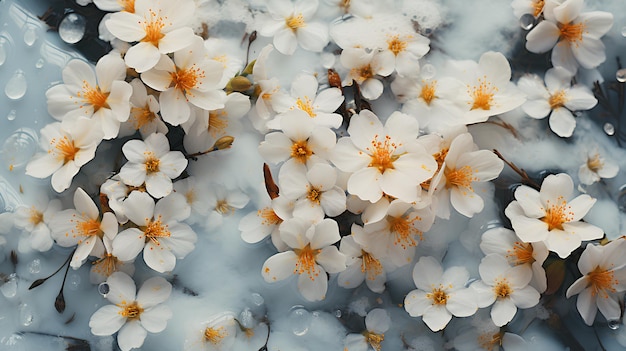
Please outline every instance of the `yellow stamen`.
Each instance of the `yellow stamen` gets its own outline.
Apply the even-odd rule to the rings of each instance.
[[[114,256],[110,253],[106,253],[103,257],[93,262],[94,268],[93,266],[93,271],[98,273],[106,277],[110,276],[113,273],[117,271],[117,267],[121,262]]]
[[[432,300],[432,304],[435,305],[441,306],[442,305],[446,305],[447,303],[448,294],[443,290],[443,286],[441,284],[439,287],[433,288],[432,292],[426,294],[426,298],[427,298]]]
[[[101,91],[99,85],[93,88],[85,81],[83,81],[83,91],[76,94],[78,97],[82,97],[84,102],[89,105],[93,106],[94,113],[95,112],[102,108],[110,108],[107,102],[108,97],[110,93],[105,93]]]
[[[135,13],[135,0],[118,0],[118,2],[121,6],[123,11],[131,13]]]
[[[29,212],[29,222],[33,224],[35,226],[41,223],[43,223],[44,219],[44,214],[33,207],[32,206]]]
[[[225,199],[220,199],[222,200],[218,200],[216,204],[215,211],[223,215],[228,215],[234,213],[235,209],[231,206],[228,203]]]
[[[600,157],[600,155],[596,153],[595,155],[587,159],[587,167],[592,171],[597,173],[597,172],[603,168],[604,164],[604,163]]]
[[[543,0],[533,0],[532,6],[534,10],[533,12],[533,16],[535,17],[539,17],[543,10],[545,1]]]
[[[141,306],[140,307],[136,301],[130,304],[126,304],[122,303],[119,307],[123,307],[123,310],[119,311],[118,313],[124,317],[128,319],[134,320],[139,319],[141,314],[144,310]]]
[[[157,118],[157,115],[151,111],[147,103],[143,108],[131,107],[131,115],[134,121],[135,129],[138,130],[144,126],[149,124]]]
[[[567,101],[567,95],[565,91],[561,90],[558,91],[551,95],[548,101],[551,109],[553,110],[560,107],[563,107],[564,105]]]
[[[507,250],[507,257],[513,264],[518,265],[535,262],[533,255],[533,246],[529,243],[515,242],[513,246],[512,250]]]
[[[430,83],[424,82],[423,83],[421,91],[419,97],[423,99],[426,103],[428,105],[430,105],[432,101],[436,98],[436,87],[437,81],[431,81]]]
[[[383,273],[383,267],[380,261],[371,254],[361,249],[362,257],[361,268],[361,272],[367,275],[367,280],[375,280],[377,276]]]
[[[151,152],[146,152],[145,168],[147,174],[150,174],[159,172],[160,160]]]
[[[217,137],[219,134],[223,134],[225,130],[228,126],[228,120],[226,112],[222,110],[223,111],[210,111],[208,121],[208,131],[213,137]]]
[[[144,30],[146,34],[144,38],[140,41],[149,43],[158,48],[160,40],[166,35],[162,31],[166,24],[167,17],[163,17],[157,14],[157,13],[150,9],[149,11],[150,15],[150,19],[146,18],[143,24]]]
[[[513,293],[513,289],[512,288],[509,284],[507,279],[505,278],[500,279],[502,280],[496,280],[496,284],[493,289],[495,294],[497,298],[507,298]]]
[[[583,40],[583,34],[586,28],[585,24],[581,22],[576,24],[571,23],[565,24],[561,24],[559,27],[561,38],[571,43],[579,44],[577,43]]]
[[[262,222],[263,225],[276,225],[281,224],[283,220],[279,217],[271,207],[267,207],[257,212],[257,215],[263,219]]]
[[[502,345],[502,338],[503,334],[500,332],[498,332],[493,334],[485,333],[479,335],[477,340],[480,347],[485,350],[492,351],[496,345],[499,350]]]
[[[171,81],[170,86],[186,94],[190,94],[192,89],[196,88],[203,83],[199,80],[205,77],[205,71],[195,66],[195,64],[189,68],[185,69],[181,69],[177,68],[175,72],[170,72],[170,77]]]
[[[563,230],[563,223],[570,222],[573,217],[574,213],[571,211],[571,207],[567,205],[567,201],[564,200],[561,195],[557,200],[557,204],[551,204],[549,200],[547,202],[545,208],[546,216],[540,219],[548,225],[548,230],[551,231],[555,229]]]
[[[619,284],[619,280],[615,279],[613,271],[609,271],[601,267],[597,266],[592,272],[588,273],[587,278],[588,283],[592,289],[592,296],[600,295],[600,297],[607,298],[609,297],[609,293],[616,293],[615,285]]]
[[[89,219],[84,221],[80,221],[75,225],[79,235],[87,237],[96,236],[102,238],[104,234],[100,227],[102,223],[97,219]]]
[[[396,57],[399,53],[404,51],[408,45],[409,44],[405,41],[399,39],[399,35],[395,35],[390,38],[387,42],[388,46],[388,49],[393,52],[393,53]]]
[[[310,187],[306,196],[311,202],[319,205],[321,200],[322,192],[320,189],[314,187]]]
[[[211,327],[207,327],[204,332],[204,340],[205,342],[209,342],[214,345],[219,345],[222,341],[228,334],[224,327],[213,328]]]
[[[296,31],[299,28],[303,28],[306,24],[305,22],[302,14],[297,14],[296,16],[292,16],[286,19],[286,23],[287,27],[291,29],[292,31]]]
[[[316,113],[314,112],[314,108],[312,102],[308,97],[304,97],[304,101],[300,98],[296,99],[296,104],[298,108],[299,109],[306,112],[309,116],[313,118],[316,117]]]
[[[411,219],[407,218],[404,216],[396,217],[388,216],[387,220],[389,229],[391,234],[395,236],[394,245],[400,245],[404,249],[417,246],[417,242],[415,239],[415,235],[419,235],[421,240],[423,233],[416,228],[415,229],[414,222],[422,219],[417,216]]]
[[[499,90],[495,87],[488,81],[486,76],[482,76],[484,77],[477,80],[479,84],[468,89],[468,93],[472,96],[473,100],[471,110],[479,109],[486,110],[490,110],[493,105],[493,101],[494,95]]]
[[[294,249],[294,251],[298,257],[296,265],[294,270],[294,274],[302,274],[306,272],[311,280],[315,280],[316,277],[319,276],[319,269],[317,268],[316,257],[321,251],[320,249],[313,250],[308,243],[303,249]]]
[[[446,183],[446,187],[450,188],[454,186],[466,188],[473,191],[471,183],[479,179],[473,176],[474,172],[470,166],[466,165],[459,168],[450,170],[451,169],[445,169]]]
[[[357,68],[355,68],[351,69],[351,75],[354,77],[358,84],[361,84],[366,80],[373,77],[374,75],[372,68],[369,64],[368,65]]]
[[[150,240],[151,241],[158,246],[160,245],[159,238],[168,238],[172,235],[168,228],[168,224],[163,224],[161,220],[160,214],[157,219],[149,222],[145,228],[144,233],[146,238],[146,242]]]
[[[388,169],[394,169],[393,162],[399,158],[399,155],[393,155],[396,149],[400,145],[396,145],[389,136],[385,136],[384,142],[378,141],[378,135],[375,135],[373,140],[371,142],[371,149],[369,146],[367,149],[371,154],[371,161],[368,167],[374,167],[378,169],[382,174]]]
[[[377,334],[372,332],[366,331],[362,333],[365,337],[367,341],[376,351],[380,351],[382,347],[381,344],[384,340],[384,334]]]
[[[303,140],[301,141],[297,141],[293,142],[291,149],[291,157],[295,159],[299,163],[305,164],[310,156],[314,153],[308,146],[307,140]]]
[[[74,145],[74,141],[69,139],[67,136],[63,136],[60,140],[52,139],[50,144],[54,144],[59,153],[58,157],[62,159],[64,164],[74,160],[76,155],[80,150],[80,148],[78,148]]]

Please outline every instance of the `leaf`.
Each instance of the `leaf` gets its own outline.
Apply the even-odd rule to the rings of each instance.
[[[265,163],[264,162],[263,169],[264,177],[265,181],[265,185],[267,192],[271,199],[273,199],[279,196],[279,189],[278,187],[273,180],[269,166]]]

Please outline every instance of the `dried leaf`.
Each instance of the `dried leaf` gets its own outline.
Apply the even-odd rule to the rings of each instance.
[[[48,278],[41,278],[36,280],[30,285],[29,290],[33,289],[43,284]]]
[[[272,200],[273,199],[279,196],[279,189],[278,187],[273,180],[269,166],[265,163],[264,162],[263,169],[264,176],[265,182],[265,186],[268,193],[268,194]]]
[[[55,300],[54,306],[58,313],[63,313],[66,307],[66,305],[63,293],[63,289],[62,288]]]
[[[565,274],[565,260],[556,259],[548,263],[546,267],[547,288],[544,294],[547,295],[551,295],[557,292],[560,288],[564,280]]]

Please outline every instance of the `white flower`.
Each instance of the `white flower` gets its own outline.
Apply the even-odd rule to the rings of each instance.
[[[386,56],[381,60],[386,62],[388,61],[393,62],[393,67],[399,76],[417,76],[420,70],[419,59],[425,55],[430,49],[429,45],[431,40],[413,31],[398,30],[397,32],[391,31],[386,34],[384,45],[380,45],[381,47],[378,55]]]
[[[341,90],[337,88],[328,88],[323,90],[318,93],[318,81],[313,75],[307,74],[298,74],[291,83],[291,95],[280,93],[275,94],[272,99],[272,108],[280,114],[274,119],[268,122],[268,128],[279,129],[280,125],[281,114],[289,110],[298,109],[306,112],[313,120],[315,124],[331,128],[338,128],[342,123],[342,117],[338,114],[334,113],[344,100]]]
[[[158,201],[155,206],[154,200],[146,193],[133,190],[124,203],[124,214],[139,228],[130,228],[118,233],[113,242],[113,250],[118,258],[123,261],[131,261],[143,250],[143,259],[149,267],[160,273],[172,271],[176,263],[176,259],[182,259],[193,250],[197,237],[193,230],[186,224],[180,222],[188,217],[191,211],[182,194],[173,193]]]
[[[14,226],[30,233],[28,242],[33,249],[43,252],[47,251],[53,246],[53,239],[51,235],[50,223],[55,214],[61,210],[62,206],[60,200],[56,199],[49,201],[45,193],[38,192],[35,196],[32,206],[21,205],[16,208],[13,220]]]
[[[284,251],[288,249],[287,245],[280,238],[280,225],[284,220],[292,217],[293,202],[287,199],[283,196],[279,196],[271,200],[270,204],[256,211],[250,212],[241,219],[238,228],[241,232],[242,241],[253,244],[258,243],[270,235],[273,245],[280,251]]]
[[[587,326],[593,324],[598,309],[608,321],[621,319],[621,311],[620,304],[621,298],[619,293],[626,291],[626,257],[623,252],[626,248],[626,241],[620,238],[604,246],[591,244],[587,245],[578,262],[579,269],[583,275],[570,286],[565,294],[567,298],[580,293],[577,300],[577,308]]]
[[[100,189],[101,196],[106,196],[107,200],[107,204],[117,217],[118,223],[123,224],[127,222],[128,220],[124,214],[123,202],[133,190],[138,190],[145,191],[145,188],[137,187],[130,187],[123,183],[119,177],[119,173],[106,180],[101,186]]]
[[[283,165],[280,170],[279,177],[279,186],[282,195],[295,202],[292,216],[308,220],[314,223],[321,221],[326,216],[331,217],[335,217],[346,211],[346,198],[345,191],[336,185],[337,181],[337,173],[334,167],[325,163],[318,163],[311,166],[308,170],[305,165],[293,162]]]
[[[171,294],[172,286],[163,277],[154,277],[145,281],[137,293],[134,281],[127,274],[120,272],[115,272],[106,281],[109,287],[107,298],[113,304],[104,306],[97,310],[90,318],[89,325],[93,334],[99,336],[111,335],[119,331],[117,338],[118,344],[122,351],[128,351],[142,346],[148,331],[157,334],[166,328],[167,320],[173,316],[170,308],[162,304]]]
[[[407,202],[412,202],[418,199],[420,183],[431,178],[437,169],[437,164],[432,156],[427,154],[424,148],[415,141],[420,131],[417,121],[411,117],[395,111],[387,120],[384,126],[375,114],[368,110],[363,110],[357,115],[352,116],[348,130],[350,137],[344,137],[339,140],[331,155],[332,162],[342,171],[352,173],[349,178],[347,186],[348,192],[371,202],[376,202],[385,194],[395,197]]]
[[[166,136],[160,133],[155,133],[148,136],[145,141],[137,140],[129,140],[123,145],[122,150],[128,161],[120,170],[119,175],[123,182],[128,185],[135,186],[141,186],[145,181],[146,191],[156,198],[160,198],[169,195],[173,189],[172,180],[180,175],[187,168],[188,161],[180,151],[169,151],[169,142]]]
[[[124,12],[135,13],[135,0],[93,0],[93,2],[100,10],[109,12],[126,11]]]
[[[84,117],[78,117],[70,126],[64,127],[58,122],[46,125],[40,132],[40,145],[46,152],[36,154],[26,167],[26,174],[38,178],[45,178],[52,175],[51,183],[54,190],[60,192],[66,190],[71,184],[73,177],[77,174],[81,167],[94,158],[96,149],[101,140],[103,135],[101,130],[98,126],[94,126],[92,121]]]
[[[587,154],[586,162],[579,167],[578,177],[582,184],[590,185],[599,181],[603,178],[614,178],[619,171],[619,166],[611,160],[608,160],[603,157],[596,151]]]
[[[515,16],[519,19],[525,14],[532,14],[535,18],[539,18],[539,16],[543,13],[544,9],[545,0],[513,0],[511,4]],[[548,1],[554,1],[550,0]]]
[[[104,251],[104,247],[102,239],[105,236],[111,239],[117,234],[118,228],[118,224],[115,215],[110,212],[106,212],[100,218],[100,212],[96,205],[86,192],[80,188],[77,188],[74,194],[74,203],[75,209],[69,209],[56,213],[50,224],[52,232],[52,236],[60,246],[67,247],[78,245],[71,260],[70,264],[74,269],[78,269],[86,260],[88,256],[101,256]]]
[[[226,312],[210,317],[208,321],[203,323],[203,326],[201,330],[194,331],[194,335],[191,339],[185,341],[186,345],[185,350],[197,350],[199,344],[201,350],[212,351],[223,351],[232,349],[236,340],[238,326],[235,315],[231,312]]]
[[[543,293],[547,287],[546,273],[542,266],[548,255],[548,250],[543,242],[528,243],[524,243],[516,236],[514,231],[504,228],[493,228],[483,233],[481,240],[480,247],[485,255],[495,253],[507,258],[510,265],[517,266],[522,265],[533,271],[533,276],[530,285],[535,288],[538,292]]]
[[[281,120],[281,126],[282,132],[273,132],[266,135],[264,140],[259,146],[259,152],[264,159],[271,163],[276,164],[284,161],[310,165],[314,163],[323,162],[335,145],[336,141],[336,134],[329,128],[316,125],[306,112],[299,110],[285,112]]]
[[[337,222],[331,219],[325,219],[316,224],[312,225],[307,221],[297,218],[293,218],[284,221],[280,228],[281,238],[291,249],[274,255],[266,260],[262,269],[262,277],[269,283],[285,279],[292,275],[298,275],[298,289],[305,299],[312,301],[325,300],[328,284],[326,273],[339,273],[345,269],[346,257],[332,244],[340,240]]]
[[[568,137],[572,135],[576,124],[572,111],[588,110],[592,108],[597,104],[597,100],[587,86],[577,85],[571,86],[571,81],[574,75],[562,67],[556,67],[548,70],[545,75],[545,87],[537,75],[527,75],[521,78],[518,82],[518,86],[527,96],[527,100],[521,107],[530,117],[540,119],[550,115],[549,122],[550,128],[558,135],[562,137]]]
[[[173,184],[173,192],[183,195],[191,209],[191,216],[185,221],[189,224],[195,224],[204,221],[209,214],[211,205],[210,200],[206,195],[209,191],[209,187],[207,183],[199,181],[196,177],[191,176],[177,181]]]
[[[156,90],[161,91],[159,98],[162,117],[164,121],[176,126],[187,121],[190,116],[190,104],[206,110],[213,110],[223,108],[226,95],[219,85],[223,74],[223,66],[216,61],[207,59],[204,45],[201,37],[195,37],[190,45],[174,52],[173,60],[164,54],[153,68],[141,74],[141,78],[145,84]]]
[[[374,51],[368,51],[362,48],[347,48],[342,51],[340,58],[341,64],[350,71],[349,72],[342,83],[345,86],[351,86],[354,80],[360,86],[362,96],[366,99],[373,100],[379,98],[382,93],[384,88],[382,82],[376,78],[377,75],[384,77],[388,76],[394,71],[394,62],[392,57],[378,54]]]
[[[130,85],[124,81],[126,74],[126,67],[122,59],[116,53],[101,57],[95,68],[95,74],[90,65],[81,60],[71,60],[63,70],[63,78],[64,84],[57,85],[47,90],[46,94],[48,110],[51,115],[58,120],[68,119],[70,123],[80,116],[90,118],[97,122],[104,134],[103,139],[112,139],[118,135],[120,124],[129,118],[130,108],[129,100],[133,90]]]
[[[379,351],[383,348],[381,344],[384,340],[384,333],[387,332],[391,325],[391,320],[387,311],[380,308],[370,310],[365,318],[365,324],[366,330],[360,334],[348,334],[344,341],[344,351],[366,351],[369,349],[368,345],[370,345],[374,350]]]
[[[338,284],[345,288],[356,288],[364,282],[370,290],[377,293],[381,293],[385,290],[386,276],[385,266],[380,258],[373,254],[373,246],[368,234],[360,226],[353,224],[351,230],[352,232],[350,236],[344,236],[341,240],[340,247],[340,251],[346,255],[347,259],[347,268],[338,275]]]
[[[526,47],[530,52],[543,53],[552,49],[551,60],[554,67],[562,67],[575,74],[579,66],[589,69],[599,66],[606,58],[605,47],[600,38],[609,31],[613,24],[613,14],[606,12],[597,11],[580,13],[584,4],[584,0],[566,0],[561,3],[555,2],[547,2],[543,12],[545,19],[536,25],[527,35]]]
[[[469,62],[463,67],[464,77],[460,78],[466,83],[466,92],[460,99],[466,103],[466,111],[464,119],[465,124],[472,124],[486,121],[489,117],[510,111],[523,104],[525,100],[524,94],[510,81],[511,77],[511,69],[508,61],[504,55],[498,52],[489,51],[481,55],[478,64],[473,62]]]
[[[531,345],[520,336],[516,334],[506,331],[493,323],[490,318],[489,320],[474,319],[470,321],[472,325],[468,330],[462,332],[452,340],[452,344],[455,350],[462,351],[481,351],[485,350],[494,351],[504,350],[509,351],[521,351],[530,349]]]
[[[475,214],[481,212],[484,206],[484,201],[474,190],[474,186],[497,178],[504,167],[504,163],[492,152],[488,150],[477,150],[470,133],[462,133],[452,140],[450,147],[445,154],[445,159],[438,174],[431,181],[430,187],[434,190],[440,202],[448,202],[449,193],[449,201],[458,212],[467,217],[471,217]]]
[[[268,3],[268,9],[271,17],[261,29],[259,33],[263,36],[273,36],[273,43],[277,50],[283,54],[288,55],[292,55],[299,44],[305,50],[316,52],[321,52],[328,42],[328,29],[326,24],[310,21],[317,10],[318,6],[318,0],[299,0],[293,3],[289,0],[270,0]]]
[[[143,138],[147,138],[150,134],[158,132],[159,133],[167,134],[168,128],[162,120],[159,114],[160,106],[157,98],[153,95],[148,95],[144,84],[140,79],[136,78],[130,82],[134,92],[130,98],[131,106],[129,120],[121,126],[120,136],[132,135],[138,130]]]
[[[491,312],[491,316],[494,323],[498,326],[503,326],[512,320],[516,313],[518,308],[529,308],[534,306],[539,302],[540,294],[532,287],[528,285],[532,277],[531,271],[522,266],[509,266],[507,259],[497,254],[489,254],[482,259],[478,269],[482,280],[474,282],[470,287],[476,290],[477,303],[479,308],[484,308],[493,305]]]
[[[104,250],[101,255],[97,255],[98,259],[92,263],[92,266],[90,270],[90,282],[93,284],[98,284],[107,280],[110,275],[118,271],[123,272],[131,276],[135,273],[135,267],[132,261],[124,262],[118,259],[113,250],[112,243],[117,233],[111,237],[105,236],[102,237],[102,241],[104,245]]]
[[[246,206],[250,199],[246,194],[237,189],[233,189],[222,186],[224,185],[214,183],[208,186],[208,190],[204,195],[209,205],[209,209],[210,213],[206,220],[207,228],[214,228],[220,226],[225,216],[229,216],[233,214],[236,209],[240,209]]]
[[[144,72],[154,67],[164,54],[171,53],[190,45],[195,36],[192,29],[186,26],[192,18],[195,6],[192,0],[183,0],[178,2],[145,0],[136,0],[134,5],[135,13],[121,12],[113,13],[105,23],[107,29],[116,37],[129,43],[138,42],[125,53],[125,61],[128,66],[135,69],[138,73]]]
[[[418,289],[409,292],[404,301],[404,306],[407,312],[413,317],[422,316],[425,324],[433,331],[438,331],[444,329],[451,319],[453,315],[457,317],[466,317],[474,314],[478,310],[473,291],[465,287],[469,279],[469,273],[465,267],[450,267],[444,271],[438,261],[430,255],[419,259],[413,270],[413,281]]]
[[[527,186],[522,185],[515,190],[515,201],[511,202],[504,211],[511,221],[513,228],[520,239],[526,242],[534,242],[543,241],[549,250],[557,253],[561,258],[565,258],[580,245],[582,241],[598,239],[603,236],[603,230],[588,223],[579,221],[591,208],[596,200],[585,194],[572,199],[573,187],[573,181],[569,175],[564,173],[556,175],[550,175],[544,179],[539,192]]]

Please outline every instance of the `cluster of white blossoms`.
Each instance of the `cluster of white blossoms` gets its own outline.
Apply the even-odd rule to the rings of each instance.
[[[423,60],[431,52],[429,33],[416,21],[372,1],[271,0],[248,8],[255,19],[246,25],[247,43],[265,39],[254,58],[242,47],[229,52],[220,37],[207,37],[212,29],[197,28],[197,10],[210,2],[201,0],[93,0],[94,4],[107,13],[99,29],[115,48],[94,65],[75,58],[62,70],[63,82],[47,90],[48,113],[56,120],[41,129],[40,150],[27,164],[25,173],[36,178],[49,178],[54,192],[73,195],[73,207],[42,196],[30,206],[17,207],[12,224],[28,233],[29,248],[44,252],[56,246],[75,248],[67,262],[74,269],[91,266],[91,283],[106,284],[109,303],[94,312],[88,324],[94,335],[117,335],[117,343],[123,351],[141,347],[148,333],[161,333],[175,312],[165,305],[175,283],[168,281],[180,261],[194,251],[200,232],[212,232],[237,210],[244,209],[255,191],[268,195],[237,224],[244,243],[271,242],[273,251],[257,269],[267,285],[292,278],[306,303],[327,299],[332,283],[346,290],[365,286],[375,295],[387,291],[387,277],[410,273],[400,305],[410,317],[419,317],[432,332],[444,330],[452,320],[489,312],[490,339],[476,347],[491,349],[507,342],[524,344],[522,337],[505,331],[520,309],[535,308],[548,288],[547,262],[573,260],[583,274],[566,291],[567,298],[578,294],[577,306],[585,323],[592,325],[598,309],[607,320],[620,319],[620,301],[626,288],[625,240],[621,239],[600,243],[605,231],[583,220],[597,200],[586,194],[574,196],[574,180],[566,173],[547,175],[539,185],[473,133],[476,124],[491,123],[515,131],[514,127],[496,118],[515,110],[537,120],[549,116],[549,126],[560,138],[574,135],[576,111],[591,110],[598,102],[588,86],[576,79],[580,67],[592,70],[606,60],[601,38],[613,25],[610,13],[582,12],[583,0],[514,0],[515,15],[532,14],[538,22],[526,37],[526,49],[537,54],[552,50],[552,65],[543,78],[528,73],[514,83],[509,59],[502,53],[488,50],[475,61],[445,58],[437,68]],[[427,239],[445,246],[441,226],[451,220],[471,221],[492,202],[494,184],[507,163],[522,177],[522,185],[509,191],[514,200],[501,209],[510,222],[496,228],[481,225],[476,269],[449,263],[453,251],[424,252],[417,248]],[[258,173],[266,182],[239,188],[217,183],[193,162],[210,153],[230,148],[244,127],[255,133],[254,146],[265,163]],[[255,333],[230,312],[215,316],[195,331],[184,348],[231,349],[239,330],[248,338]],[[365,315],[365,329],[346,334],[345,350],[379,350],[395,317],[383,308],[369,308]],[[594,149],[579,170],[578,180],[585,186],[616,175],[620,168]],[[322,64],[300,70],[286,85],[273,70],[301,50],[314,53]],[[107,166],[95,189],[75,178],[91,160],[100,161],[102,149],[117,152],[114,165]],[[135,266],[144,264],[151,275],[136,292]],[[398,102],[389,110],[374,104],[385,96]],[[209,159],[209,167],[220,168],[219,159]],[[269,329],[267,317],[256,325]]]

